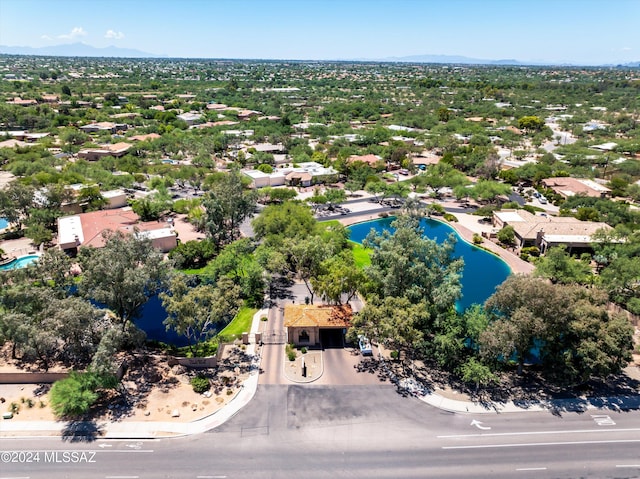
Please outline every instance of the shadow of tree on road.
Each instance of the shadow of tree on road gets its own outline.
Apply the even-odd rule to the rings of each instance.
[[[62,437],[63,441],[73,443],[89,443],[94,441],[100,437],[104,432],[103,427],[95,422],[88,420],[79,420],[75,421],[71,421],[67,422],[62,430]]]

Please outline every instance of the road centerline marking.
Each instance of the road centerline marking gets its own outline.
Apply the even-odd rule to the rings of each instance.
[[[614,429],[595,429],[573,430],[559,430],[537,431],[524,431],[516,432],[494,433],[478,433],[466,434],[444,435],[435,436],[437,438],[441,439],[452,438],[461,438],[484,437],[503,437],[512,436],[535,435],[565,434],[580,433],[589,433],[636,432],[640,431],[640,428],[618,428]]]
[[[574,441],[558,442],[536,443],[524,443],[502,444],[471,445],[451,446],[442,446],[442,449],[472,449],[495,448],[506,448],[525,447],[548,446],[576,445],[597,444],[611,444],[634,443],[640,443],[640,439],[631,439],[627,440],[618,440]]]

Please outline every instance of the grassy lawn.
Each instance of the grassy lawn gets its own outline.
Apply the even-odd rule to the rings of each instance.
[[[236,339],[240,339],[243,332],[249,332],[254,314],[257,312],[258,309],[242,306],[235,318],[221,331],[214,337],[198,345],[196,354],[200,357],[204,357],[214,355],[217,351],[219,342],[231,342]],[[175,348],[169,347],[170,352],[179,356],[193,357],[193,353],[187,345],[183,347]]]
[[[239,311],[235,318],[219,333],[219,336],[223,336],[227,339],[232,339],[240,338],[243,332],[249,332],[254,314],[258,311],[256,308],[250,308],[244,305]]]
[[[318,225],[325,229],[326,230],[330,228],[331,227],[333,227],[341,225],[339,221],[337,220],[327,220],[325,221],[318,221]]]
[[[204,266],[204,267],[196,269],[188,269],[180,270],[180,272],[181,272],[188,275],[196,275],[201,274],[205,272],[206,266]]]
[[[362,245],[354,242],[350,242],[353,248],[353,256],[357,267],[362,268],[371,264],[370,254],[371,250],[363,247]]]

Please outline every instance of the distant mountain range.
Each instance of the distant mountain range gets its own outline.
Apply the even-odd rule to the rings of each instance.
[[[137,58],[167,58],[167,55],[161,55],[145,52],[140,50],[123,48],[112,46],[101,48],[92,46],[81,42],[44,47],[9,46],[0,45],[0,54],[44,56],[79,57]],[[482,65],[504,65],[523,66],[527,65],[586,66],[578,63],[572,64],[568,63],[562,64],[550,62],[525,62],[513,59],[503,59],[499,60],[481,59],[455,55],[414,55],[410,56],[378,58],[363,58],[344,60],[339,61],[382,62],[416,63],[451,64]],[[592,66],[615,67],[640,68],[640,61],[622,64],[590,65]]]
[[[526,63],[513,59],[493,60],[472,58],[470,57],[455,55],[411,55],[413,56],[393,57],[389,57],[377,60],[379,61],[392,62],[421,63],[454,64],[496,65],[521,65],[532,64],[530,63]]]
[[[481,59],[455,55],[412,55],[414,56],[392,57],[388,57],[374,60],[370,59],[360,61],[375,61],[388,62],[411,63],[457,64],[478,65],[490,65],[537,66],[551,65],[560,66],[588,66],[580,63],[558,63],[541,61],[535,62],[525,62],[513,59],[503,59],[497,60]],[[611,64],[589,65],[592,66],[615,67],[626,67],[631,68],[640,67],[640,61],[638,62],[632,62],[624,64]]]
[[[21,55],[46,56],[77,57],[100,57],[123,58],[159,58],[167,56],[158,55],[134,49],[121,48],[114,46],[110,46],[102,48],[92,46],[81,42],[43,47],[7,46],[0,45],[0,54]]]

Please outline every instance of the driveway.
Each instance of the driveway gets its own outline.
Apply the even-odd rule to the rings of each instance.
[[[323,385],[379,385],[384,383],[385,377],[380,378],[376,360],[370,357],[363,357],[354,345],[348,344],[344,347],[330,347],[323,349],[322,356],[323,374],[312,384]],[[284,344],[265,344],[262,349],[260,384],[292,384],[292,382],[285,378],[283,370],[285,363]],[[274,331],[283,331],[284,304],[301,304],[309,293],[303,284],[295,283],[287,288],[287,294],[281,294],[279,298],[274,298],[275,304],[269,311],[269,319],[260,325],[262,330]],[[359,300],[354,305],[354,310],[359,310],[363,306]],[[374,347],[374,358],[377,354],[377,349]]]

